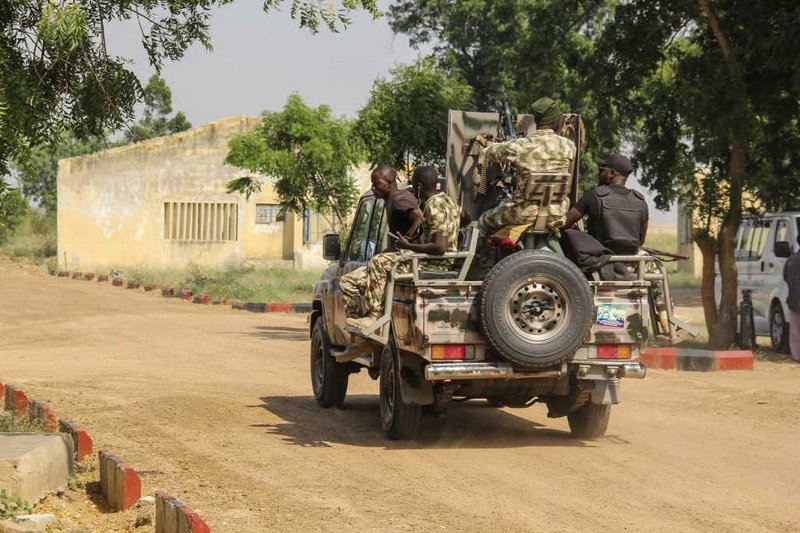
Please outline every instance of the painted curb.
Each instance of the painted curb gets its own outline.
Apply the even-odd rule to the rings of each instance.
[[[195,295],[192,299],[192,302],[196,304],[202,304],[206,305],[209,304],[209,296],[206,294],[197,294],[199,295]]]
[[[59,421],[59,431],[70,434],[72,438],[74,446],[76,460],[80,461],[85,457],[93,453],[93,441],[87,432],[69,420],[61,419]]]
[[[100,282],[108,282],[109,280],[109,275],[98,275],[97,277],[97,281]]]
[[[157,286],[158,285],[150,283],[152,284],[145,284],[143,288],[145,292],[149,292],[157,289]]]
[[[112,284],[113,286],[122,287],[124,286],[124,282],[123,278],[115,278],[112,280]]]
[[[127,289],[136,289],[140,288],[140,284],[138,281],[132,280],[127,283]]]
[[[99,451],[98,456],[99,460],[100,482],[101,492],[105,497],[110,507],[116,511],[120,511],[130,508],[141,498],[141,481],[135,469],[124,463],[122,459],[105,451]]]
[[[58,428],[58,424],[55,416],[48,404],[40,400],[29,400],[28,407],[28,416],[30,421],[39,425],[43,431],[50,433],[56,432]]]
[[[96,277],[95,273],[87,273],[83,275],[82,279],[86,281],[93,281]]]
[[[196,511],[179,500],[164,492],[159,491],[155,493],[156,501],[156,506],[155,533],[211,533],[209,527]]]
[[[20,418],[26,414],[28,406],[28,399],[24,392],[20,390],[14,385],[10,384],[6,384],[4,394],[4,409],[12,412],[16,418]]]
[[[720,351],[682,348],[645,348],[640,355],[640,360],[649,368],[667,370],[696,371],[706,371],[753,370],[754,359],[752,350],[744,350]]]

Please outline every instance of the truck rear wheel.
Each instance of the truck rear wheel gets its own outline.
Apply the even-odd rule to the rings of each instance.
[[[611,405],[605,404],[595,404],[588,402],[575,411],[567,414],[568,421],[572,436],[577,438],[588,439],[593,439],[602,437],[605,433],[607,429],[610,417]]]
[[[573,354],[583,341],[590,327],[593,313],[593,300],[587,280],[580,270],[565,257],[543,250],[523,250],[506,257],[491,269],[484,281],[480,301],[480,312],[482,327],[490,343],[501,357],[514,364],[534,369],[554,366]]]
[[[422,407],[417,405],[411,405],[404,403],[402,395],[398,361],[394,341],[391,336],[382,353],[380,367],[380,411],[382,427],[388,439],[396,440],[413,438],[417,435],[421,420]]]
[[[324,320],[320,317],[316,322],[312,333],[310,355],[310,367],[312,386],[316,402],[325,409],[334,406],[339,407],[343,404],[346,394],[349,376],[348,369],[346,364],[336,362],[331,351],[330,344],[324,324]]]

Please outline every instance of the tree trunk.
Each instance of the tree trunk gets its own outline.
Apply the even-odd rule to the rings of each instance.
[[[717,318],[709,332],[709,343],[715,348],[726,349],[736,341],[736,327],[738,315],[738,274],[735,259],[735,238],[741,221],[742,207],[742,182],[746,157],[746,140],[737,138],[732,145],[729,171],[730,199],[730,207],[722,223],[718,238],[719,247],[718,251],[721,280],[721,298]]]
[[[702,259],[702,270],[701,301],[703,306],[705,322],[709,338],[711,338],[713,325],[717,323],[718,315],[714,291],[715,281],[716,240],[706,231],[695,235],[695,241],[701,251]]]

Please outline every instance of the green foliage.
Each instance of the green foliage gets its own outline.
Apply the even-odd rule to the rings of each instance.
[[[592,53],[596,37],[608,15],[612,0],[495,0],[491,2],[480,0],[462,0],[447,2],[436,0],[396,0],[389,10],[390,24],[394,31],[408,35],[413,46],[433,45],[433,55],[446,71],[458,74],[473,88],[478,110],[498,109],[502,93],[507,91],[513,113],[529,113],[532,103],[542,96],[550,96],[559,101],[563,111],[580,113],[586,126],[586,150],[583,155],[581,172],[585,176],[593,176],[596,172],[595,159],[617,149],[620,141],[615,109],[605,100],[596,98],[596,84],[585,75],[593,68]]]
[[[172,118],[168,117],[172,111],[172,93],[164,79],[157,75],[153,75],[144,89],[144,99],[145,107],[142,119],[126,131],[125,135],[128,142],[136,142],[167,135],[190,129],[191,125],[182,111],[177,113]]]
[[[141,40],[151,65],[159,71],[164,61],[179,60],[194,42],[211,49],[209,21],[212,11],[234,0],[118,0],[68,1],[17,0],[0,2],[0,176],[7,174],[9,162],[26,146],[55,143],[65,131],[80,139],[103,135],[107,131],[115,131],[133,118],[135,105],[144,94],[137,77],[127,68],[127,59],[109,55],[106,45],[107,24],[116,20],[135,20],[141,30]],[[293,18],[302,26],[317,32],[321,22],[335,32],[347,25],[351,11],[361,9],[378,16],[375,0],[343,0],[339,3],[325,0],[264,0],[264,11],[270,11],[288,3]]]
[[[224,297],[255,302],[301,303],[310,301],[314,285],[319,279],[319,271],[300,271],[287,268],[241,266],[222,269],[193,267],[183,271],[163,271],[131,269],[125,272],[126,278],[135,279],[141,282],[185,288],[196,294],[207,294],[212,297]]]
[[[16,515],[25,514],[29,514],[33,511],[31,505],[18,497],[13,497],[8,494],[4,488],[0,492],[0,519],[13,519]]]
[[[12,258],[23,258],[38,262],[46,261],[50,258],[54,258],[57,252],[56,227],[56,218],[54,213],[45,213],[32,209],[28,209],[13,231],[8,233],[5,239],[0,239],[0,253]]]
[[[302,213],[307,209],[323,213],[334,211],[339,221],[345,219],[357,200],[357,189],[350,174],[354,165],[360,162],[361,153],[351,140],[351,124],[345,120],[333,118],[328,106],[308,107],[297,94],[289,96],[283,110],[279,112],[264,112],[261,125],[252,131],[236,137],[230,141],[230,152],[225,162],[259,175],[271,178],[283,209]],[[260,190],[261,184],[258,177],[245,177],[230,181],[227,190],[249,195]]]
[[[0,243],[3,243],[20,223],[28,210],[28,205],[18,188],[10,188],[4,179],[0,178]]]
[[[366,147],[369,160],[376,165],[388,162],[399,168],[408,168],[412,165],[422,165],[431,164],[443,169],[446,150],[448,109],[474,109],[472,88],[459,78],[436,66],[432,60],[423,60],[414,65],[397,67],[391,71],[392,77],[388,80],[379,78],[375,82],[366,106],[360,111],[354,130]]]

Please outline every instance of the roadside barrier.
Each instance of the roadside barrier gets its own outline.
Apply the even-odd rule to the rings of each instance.
[[[156,499],[156,508],[155,529],[156,533],[210,533],[210,529],[203,519],[193,509],[177,499],[164,492],[159,491],[155,493]]]
[[[640,359],[648,368],[668,370],[695,371],[753,370],[754,359],[752,350],[740,350],[722,351],[682,348],[656,348],[650,347],[643,350],[640,355]]]
[[[109,505],[114,511],[121,511],[132,507],[141,497],[141,481],[135,469],[125,463],[117,456],[101,450],[98,455],[100,476],[100,485],[101,491]]]

